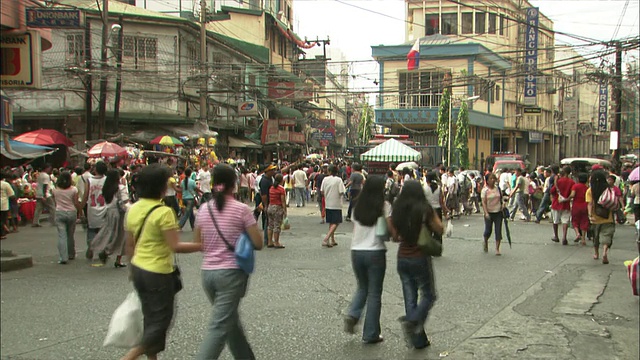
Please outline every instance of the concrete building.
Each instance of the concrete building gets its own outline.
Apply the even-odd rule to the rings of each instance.
[[[553,22],[538,12],[539,30],[537,37],[537,96],[525,106],[525,79],[529,71],[525,64],[527,8],[533,7],[526,1],[500,0],[489,3],[478,1],[461,2],[445,0],[434,2],[407,0],[406,7],[405,43],[394,47],[373,46],[373,56],[380,61],[381,94],[376,111],[376,122],[390,123],[382,117],[394,111],[417,112],[413,120],[401,121],[394,120],[393,131],[403,131],[421,139],[431,145],[436,143],[433,131],[445,74],[451,73],[454,99],[481,96],[473,105],[470,119],[471,125],[477,127],[477,137],[470,146],[471,163],[478,168],[483,158],[494,152],[515,152],[527,156],[532,164],[549,163],[558,156],[553,147],[558,145],[553,135],[555,82],[550,71],[554,60],[554,45]],[[403,65],[412,44],[420,38],[420,68],[409,73]],[[420,78],[419,84],[428,83],[428,96],[408,98],[403,95],[407,86],[415,84],[414,78]],[[524,113],[526,107],[539,108],[540,114]],[[395,48],[393,62],[386,54],[387,49]],[[466,70],[465,81],[461,78],[460,70]],[[416,85],[424,90],[424,85]]]

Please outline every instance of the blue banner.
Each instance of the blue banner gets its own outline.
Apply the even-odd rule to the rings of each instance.
[[[598,131],[603,132],[607,132],[608,118],[608,84],[605,82],[601,82],[599,87],[598,106]]]
[[[525,37],[525,62],[524,99],[524,105],[529,106],[535,106],[537,103],[537,73],[538,39],[539,9],[533,7],[526,10],[526,21],[527,21]]]

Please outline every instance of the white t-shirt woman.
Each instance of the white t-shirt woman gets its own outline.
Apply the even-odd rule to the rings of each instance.
[[[351,250],[363,250],[367,251],[378,250],[386,250],[385,242],[380,240],[380,238],[376,236],[376,225],[370,226],[365,226],[355,219],[353,219],[354,226],[353,233],[353,239],[351,245]],[[391,204],[385,200],[383,210],[383,215],[386,219],[391,216]]]

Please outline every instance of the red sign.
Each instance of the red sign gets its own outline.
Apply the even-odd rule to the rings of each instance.
[[[319,145],[325,147],[329,145],[329,141],[327,140],[320,140],[319,143]]]
[[[278,142],[278,120],[265,120],[263,124],[262,135],[262,143],[265,144],[275,143]]]
[[[272,99],[280,99],[285,98],[285,99],[289,98],[293,99],[295,94],[295,82],[279,82],[273,81],[275,82],[268,82],[268,97]]]
[[[291,132],[289,134],[289,140],[290,142],[303,144],[307,141],[305,141],[305,137],[303,133]]]

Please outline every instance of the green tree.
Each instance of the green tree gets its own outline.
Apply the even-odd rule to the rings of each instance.
[[[451,87],[446,87],[444,91],[441,99],[440,106],[438,112],[437,130],[438,140],[438,146],[445,147],[448,152],[449,126],[449,112],[451,97]],[[445,153],[447,152],[443,152],[443,157]]]
[[[358,128],[358,138],[361,144],[364,145],[368,144],[369,140],[373,137],[372,133],[373,121],[373,111],[369,105],[365,103],[362,110],[361,117]]]
[[[469,155],[468,142],[469,120],[468,106],[467,101],[462,101],[458,115],[456,126],[455,147],[458,150],[460,166],[466,169],[470,168],[469,167]]]

